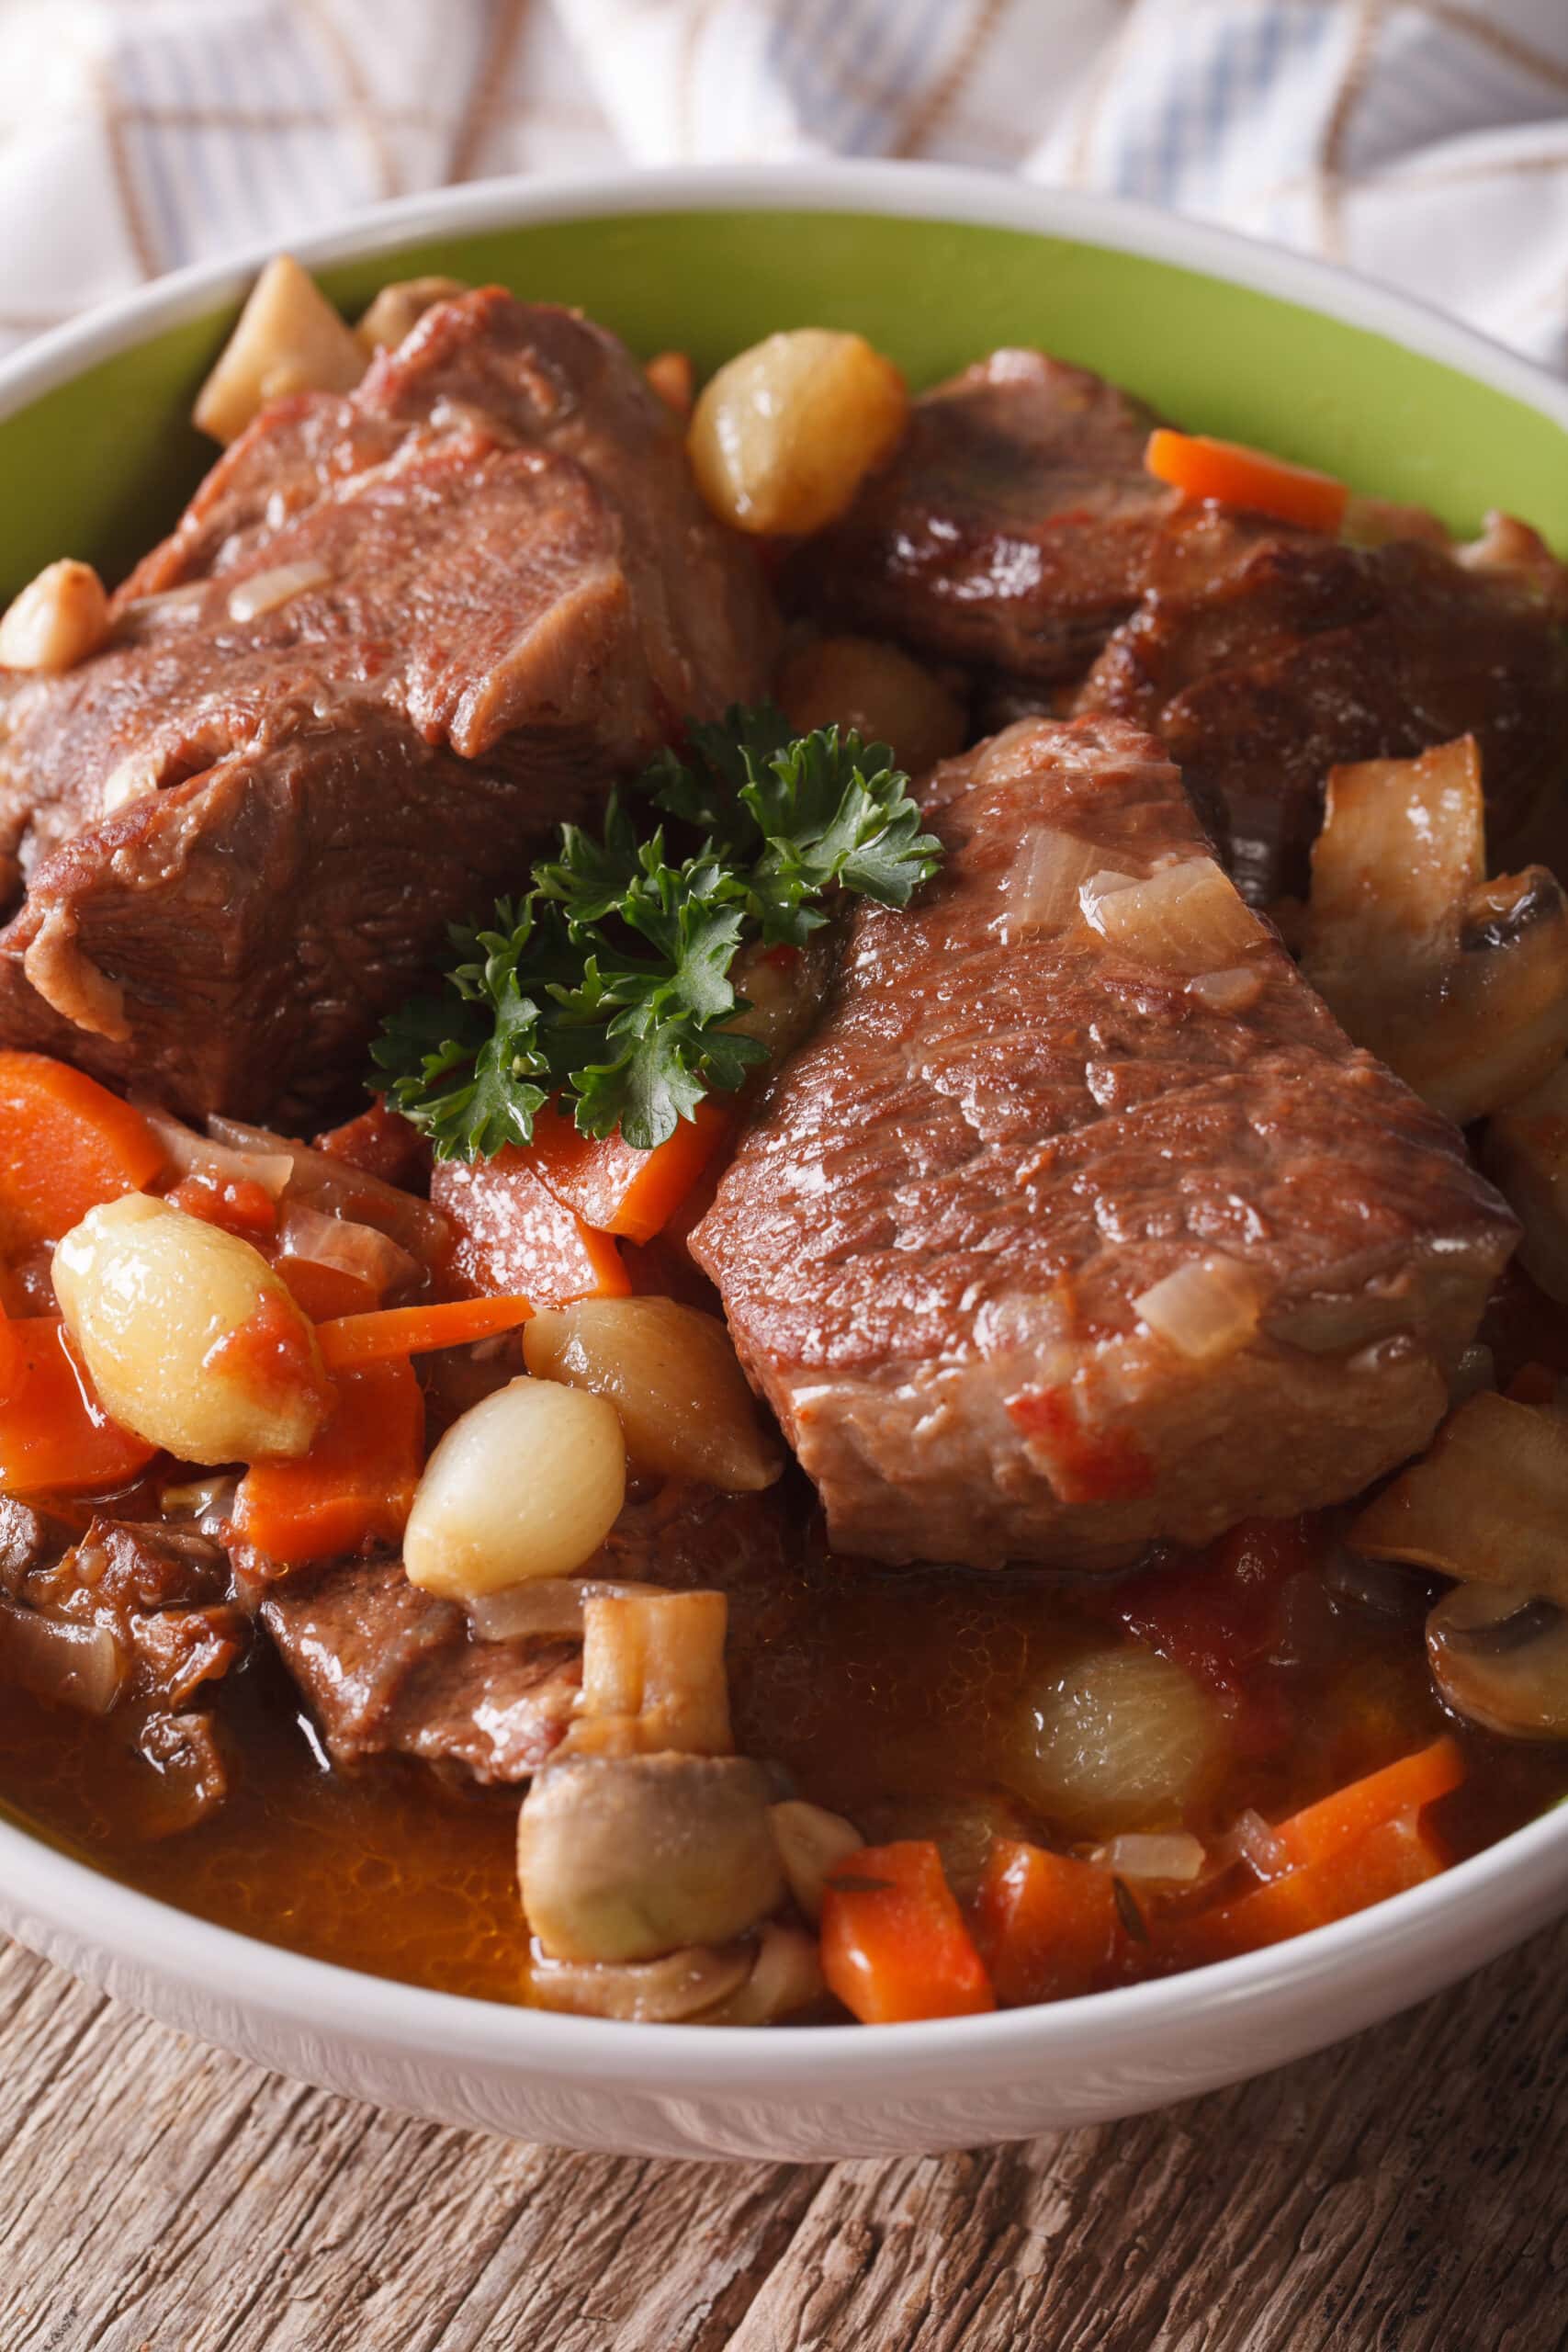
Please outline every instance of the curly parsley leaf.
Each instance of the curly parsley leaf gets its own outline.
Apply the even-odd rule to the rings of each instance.
[[[692,854],[672,859],[662,826],[643,834],[628,804],[613,795],[601,833],[563,825],[558,856],[536,864],[525,896],[497,904],[493,927],[455,927],[450,935],[457,957],[439,997],[417,999],[387,1019],[371,1054],[394,1104],[429,1136],[439,1158],[473,1159],[532,1139],[536,1113],[555,1094],[587,1136],[620,1135],[636,1148],[655,1148],[712,1091],[737,1091],[766,1049],[729,1025],[741,1007],[730,975],[743,945],[801,945],[828,920],[829,894],[846,890],[898,908],[934,873],[941,857],[888,749],[832,728],[796,737],[778,709],[768,705],[688,728],[688,756],[661,752],[632,795],[702,837]]]

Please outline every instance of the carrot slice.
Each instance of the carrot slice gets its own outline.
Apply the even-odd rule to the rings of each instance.
[[[317,1335],[322,1363],[330,1374],[404,1360],[412,1355],[466,1344],[513,1329],[529,1319],[535,1311],[529,1301],[519,1297],[487,1297],[349,1315],[318,1325]]]
[[[1225,1904],[1174,1924],[1161,1935],[1162,1956],[1179,1965],[1193,1965],[1258,1950],[1336,1921],[1440,1874],[1448,1856],[1431,1832],[1412,1815],[1383,1821],[1325,1859],[1291,1871]]]
[[[1373,1829],[1403,1816],[1411,1816],[1459,1786],[1466,1776],[1463,1758],[1456,1741],[1445,1734],[1427,1747],[1359,1780],[1280,1823],[1273,1832],[1291,1867],[1298,1869],[1335,1860]]]
[[[977,2013],[996,2007],[987,1974],[946,1881],[936,1845],[929,1841],[902,1841],[850,1854],[826,1883],[820,1951],[826,1981],[837,1997],[863,2023],[882,2023]]]
[[[239,1483],[232,1516],[237,1532],[282,1567],[355,1552],[368,1540],[397,1544],[407,1522],[425,1452],[423,1396],[407,1356],[400,1362],[372,1363],[340,1377],[337,1405],[308,1453],[299,1459],[265,1461],[249,1467]]]
[[[993,1848],[978,1891],[976,1940],[984,1956],[998,1999],[1005,2006],[1017,2006],[1086,1994],[1106,1978],[1115,1948],[1119,1921],[1113,1877],[1110,1871],[1022,1841],[998,1841]]]
[[[636,1150],[617,1134],[603,1139],[580,1135],[571,1120],[550,1104],[536,1114],[534,1138],[524,1157],[554,1195],[596,1231],[646,1244],[667,1224],[733,1131],[732,1109],[706,1097],[665,1142],[649,1151]]]
[[[105,1411],[58,1318],[0,1319],[0,1493],[106,1492],[133,1478],[152,1458],[157,1449],[117,1425]]]
[[[614,1238],[592,1228],[542,1181],[526,1150],[512,1146],[484,1162],[437,1162],[432,1179],[432,1204],[447,1218],[454,1235],[450,1269],[456,1285],[471,1294],[527,1296],[536,1309],[559,1306],[586,1296],[626,1296],[631,1286]]]
[[[1330,476],[1239,444],[1159,428],[1151,434],[1144,458],[1148,471],[1194,500],[1212,500],[1333,535],[1339,531],[1348,497],[1348,486]]]
[[[89,1077],[50,1057],[18,1051],[0,1051],[0,1248],[12,1254],[56,1242],[95,1205],[149,1185],[166,1162],[164,1149],[141,1114]]]

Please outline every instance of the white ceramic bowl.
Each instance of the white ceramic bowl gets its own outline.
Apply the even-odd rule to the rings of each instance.
[[[1395,2013],[1495,1956],[1568,1907],[1568,1809],[1561,1809],[1422,1888],[1293,1942],[1197,1973],[1068,2003],[976,2018],[871,2030],[727,2030],[615,2025],[477,2002],[360,1975],[222,1930],[109,1881],[11,1822],[0,1820],[0,1923],[37,1952],[164,2021],[266,2065],[347,2094],[468,2126],[569,2145],[660,2154],[813,2160],[972,2146],[1125,2114],[1205,2091],[1286,2062]],[[1502,392],[1568,433],[1568,390],[1437,314],[1315,263],[1136,208],[1049,193],[970,175],[912,166],[830,166],[801,171],[646,175],[584,185],[491,184],[389,205],[296,250],[318,266],[519,223],[768,208],[1000,225],[1194,270],[1378,334]],[[106,358],[238,297],[263,255],[175,277],[32,346],[0,368],[0,420]]]

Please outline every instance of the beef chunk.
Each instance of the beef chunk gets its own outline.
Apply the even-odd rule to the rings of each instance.
[[[794,599],[827,620],[899,639],[929,653],[1039,683],[1080,675],[1111,630],[1136,604],[1152,540],[1176,501],[1142,466],[1152,413],[1098,377],[1031,350],[1003,349],[920,398],[893,465],[869,483],[845,520],[802,548],[791,572]]]
[[[49,1615],[105,1628],[113,1634],[129,1661],[123,1698],[167,1708],[183,1706],[200,1687],[221,1679],[245,1651],[249,1630],[243,1614],[231,1603],[229,1565],[221,1549],[194,1529],[94,1518],[85,1535],[47,1564],[35,1566],[16,1586],[17,1597]]]
[[[352,1091],[376,1017],[411,989],[455,919],[509,888],[555,821],[592,814],[615,776],[637,766],[688,711],[711,716],[763,686],[771,624],[752,554],[708,516],[691,484],[677,426],[617,342],[568,311],[524,306],[495,288],[436,307],[347,399],[306,393],[273,405],[221,460],[174,535],[125,584],[106,650],[62,679],[11,676],[0,687],[0,913],[23,883],[27,893],[0,936],[0,1041],[60,1052],[109,1081],[135,1080],[187,1114],[217,1110],[303,1121]]]
[[[1527,862],[1540,843],[1538,829],[1559,793],[1568,720],[1568,640],[1527,568],[1467,567],[1438,549],[1406,539],[1367,549],[1235,521],[1210,510],[1189,517],[1163,541],[1138,611],[1113,635],[1082,687],[1075,709],[1114,713],[1158,734],[1205,812],[1218,810],[1238,886],[1258,905],[1288,892],[1304,896],[1328,770],[1336,763],[1408,754],[1472,732],[1482,745],[1492,856],[1499,866]]]
[[[31,1571],[59,1558],[73,1542],[73,1530],[65,1522],[11,1496],[0,1495],[0,1590],[18,1598]]]
[[[1248,1512],[1283,1515],[1351,1495],[1426,1442],[1445,1407],[1448,1380],[1514,1238],[1508,1212],[1467,1161],[1460,1136],[1341,1033],[1265,922],[1247,916],[1208,857],[1209,845],[1159,745],[1122,721],[1026,722],[931,775],[926,814],[949,852],[942,873],[909,912],[861,911],[823,1025],[776,1081],[692,1238],[694,1253],[718,1284],[739,1354],[822,1494],[834,1542],[885,1560],[1114,1566],[1158,1537],[1198,1544]],[[1055,884],[1062,875],[1171,876],[1207,888],[1209,912],[1155,930],[1097,929]],[[1168,1276],[1208,1266],[1201,1299],[1220,1320],[1189,1352],[1144,1317],[1140,1301]]]
[[[482,1782],[514,1782],[528,1778],[565,1735],[579,1686],[579,1643],[553,1638],[490,1643],[471,1640],[462,1610],[412,1585],[397,1558],[337,1562],[317,1576],[292,1575],[271,1585],[259,1613],[313,1711],[334,1762],[349,1764],[391,1751],[460,1768]]]

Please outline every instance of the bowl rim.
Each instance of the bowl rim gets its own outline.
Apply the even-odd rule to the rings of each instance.
[[[1065,2002],[856,2033],[833,2025],[694,2032],[687,2025],[624,2025],[429,1989],[314,1958],[213,1923],[125,1884],[8,1814],[0,1814],[0,1888],[19,1939],[74,1965],[85,1947],[107,1958],[99,1978],[136,1997],[148,1980],[174,1981],[198,2003],[220,1999],[283,2025],[399,2054],[502,2069],[557,2085],[599,2079],[639,2093],[713,2097],[908,2094],[946,2076],[960,2055],[971,2086],[998,2085],[1073,2052],[1154,2047],[1181,2027],[1243,2026],[1247,2018],[1332,2007],[1350,1972],[1415,1986],[1437,1922],[1481,1938],[1504,1917],[1510,1943],[1568,1905],[1568,1804],[1550,1812],[1435,1880],[1329,1926],[1237,1959]],[[1510,350],[1414,298],[1314,257],[1121,198],[1054,189],[951,165],[834,162],[495,179],[421,193],[364,209],[287,245],[308,266],[368,257],[434,236],[621,215],[744,210],[861,213],[1005,229],[1104,247],[1228,281],[1381,335],[1515,398],[1568,429],[1568,386]],[[242,293],[278,241],[161,277],[0,358],[0,419],[147,336],[197,319]]]

